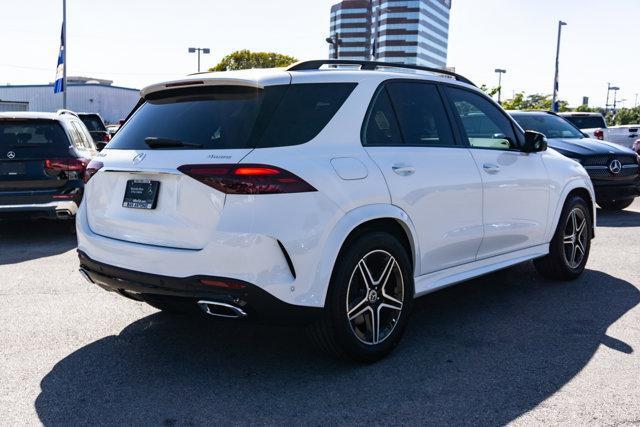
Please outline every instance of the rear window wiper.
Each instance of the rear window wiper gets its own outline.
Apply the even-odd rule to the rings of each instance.
[[[188,147],[201,148],[204,146],[201,144],[189,143],[178,140],[171,139],[167,138],[155,137],[145,137],[145,142],[151,149],[158,148],[171,148]]]

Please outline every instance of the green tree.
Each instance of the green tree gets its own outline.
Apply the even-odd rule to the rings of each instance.
[[[252,52],[249,50],[240,50],[230,54],[223,58],[219,64],[209,69],[209,71],[226,71],[259,68],[268,68],[285,67],[298,61],[297,58],[272,52]]]
[[[640,123],[640,107],[636,107],[634,108],[622,108],[618,110],[615,116],[609,118],[609,123],[616,125],[623,125],[636,124]]]
[[[552,95],[532,94],[527,96],[522,92],[515,94],[514,98],[503,101],[503,108],[510,110],[537,110],[550,111],[552,108]],[[561,100],[559,102],[559,111],[569,111],[568,102]]]
[[[487,94],[488,96],[493,97],[500,91],[501,87],[497,86],[499,87],[490,88],[486,85],[484,84],[480,87],[480,91],[481,90]]]

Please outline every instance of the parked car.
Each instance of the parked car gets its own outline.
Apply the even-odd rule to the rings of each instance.
[[[638,157],[632,150],[612,143],[586,138],[582,132],[563,117],[550,112],[527,112],[515,111],[510,113],[523,129],[532,130],[543,133],[547,136],[549,146],[582,164],[590,175],[596,194],[596,201],[603,209],[616,210],[621,210],[631,205],[636,197],[640,195],[640,167]]]
[[[120,127],[122,125],[118,124],[110,124],[112,125],[107,125],[106,128],[111,138],[113,138]]]
[[[75,114],[64,111],[59,113],[16,112],[0,113],[0,219],[21,218],[38,218],[69,219],[75,216],[83,195],[85,170],[91,158],[96,152],[96,148],[86,127]]]
[[[319,346],[330,352],[363,361],[377,360],[396,347],[405,328],[414,298],[480,275],[533,259],[541,274],[566,281],[581,275],[589,254],[595,216],[593,187],[584,167],[552,150],[547,151],[543,134],[522,131],[499,106],[462,76],[440,70],[456,79],[439,77],[427,72],[401,72],[417,67],[397,65],[394,73],[385,62],[311,61],[280,69],[210,73],[150,86],[141,91],[144,100],[108,146],[88,165],[92,171],[77,222],[81,273],[93,284],[164,310],[199,308],[209,316],[276,320],[297,325],[308,324]],[[323,69],[323,64],[356,64],[366,69]]]
[[[111,139],[111,135],[104,123],[100,115],[96,113],[78,113],[78,115],[89,131],[98,150],[101,151]]]
[[[558,114],[569,121],[590,137],[595,139],[602,140],[621,145],[628,148],[632,148],[633,142],[640,136],[640,124],[618,126],[608,127],[604,118],[601,113],[590,113],[567,112]]]

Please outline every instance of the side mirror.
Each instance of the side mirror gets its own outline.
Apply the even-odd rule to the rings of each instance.
[[[533,131],[527,130],[525,133],[525,141],[522,150],[523,152],[530,153],[546,151],[548,147],[547,139],[545,135],[541,133]]]

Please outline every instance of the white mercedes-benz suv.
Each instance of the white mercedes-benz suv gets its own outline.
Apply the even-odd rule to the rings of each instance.
[[[213,317],[267,319],[308,325],[312,336],[325,350],[361,361],[374,361],[396,347],[406,326],[413,299],[449,285],[532,259],[542,275],[557,279],[574,279],[585,269],[595,225],[594,192],[588,175],[579,163],[548,149],[543,134],[523,130],[495,103],[463,77],[450,72],[420,67],[356,61],[308,61],[283,69],[200,74],[143,88],[140,103],[108,146],[88,166],[85,199],[76,218],[81,272],[92,283],[163,310],[198,309]]]

